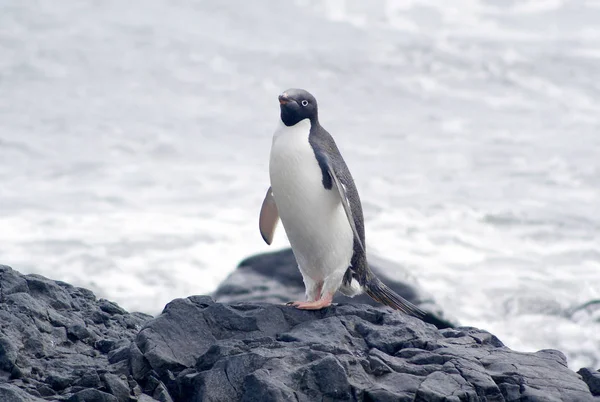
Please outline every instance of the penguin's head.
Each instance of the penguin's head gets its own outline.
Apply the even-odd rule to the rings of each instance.
[[[316,98],[308,92],[302,89],[292,89],[285,90],[279,97],[279,99],[281,114],[281,121],[287,126],[293,126],[304,119],[308,119],[312,122],[316,122],[318,119],[318,113]]]

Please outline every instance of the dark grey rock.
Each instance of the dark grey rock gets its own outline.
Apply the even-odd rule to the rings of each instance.
[[[581,368],[577,373],[581,375],[582,379],[586,382],[591,392],[595,396],[600,396],[600,370],[595,370],[588,368]]]
[[[131,400],[130,395],[130,389],[127,381],[116,375],[110,373],[106,373],[103,377],[104,382],[109,393],[113,395],[117,398],[118,402],[127,402]]]
[[[57,391],[61,391],[65,389],[70,386],[74,381],[73,376],[69,375],[68,376],[55,373],[52,373],[47,375],[44,381],[46,384],[50,386],[53,390]]]
[[[16,386],[9,384],[4,383],[0,383],[0,401],[5,402],[43,402],[44,400],[38,397],[29,394]]]
[[[85,340],[90,337],[90,331],[86,328],[85,324],[81,324],[77,323],[67,327],[67,335],[75,339],[73,340]]]
[[[47,385],[43,384],[37,388],[37,392],[39,393],[41,397],[46,397],[53,396],[57,394],[54,390]]]
[[[137,397],[137,402],[160,402],[150,396],[145,394],[142,394]]]
[[[115,315],[117,314],[124,315],[128,314],[126,311],[115,303],[104,299],[99,300],[99,306],[101,310],[111,315]]]
[[[250,257],[241,262],[233,273],[229,275],[213,294],[214,299],[223,303],[246,302],[264,302],[281,304],[293,300],[304,300],[304,285],[293,254],[290,248],[279,251],[261,254]],[[424,320],[435,325],[439,328],[455,327],[456,322],[446,316],[440,306],[436,304],[432,296],[420,289],[416,281],[405,268],[397,264],[373,255],[369,255],[369,261],[371,268],[379,278],[397,293],[429,313]],[[367,304],[375,306],[382,306],[365,294],[352,298],[347,297],[338,292],[334,298],[334,303],[346,303]],[[394,280],[388,275],[394,273]]]
[[[396,312],[366,305],[342,304],[319,311],[304,311],[281,305],[248,303],[232,305],[217,304],[205,296],[174,300],[168,304],[162,314],[146,323],[134,342],[142,356],[137,357],[139,378],[138,382],[157,399],[164,386],[174,401],[200,400],[205,401],[307,401],[320,400],[343,401],[389,400],[424,401],[495,401],[516,400],[539,401],[595,401],[585,381],[567,367],[565,356],[560,352],[547,350],[531,353],[519,353],[506,348],[498,338],[484,331],[473,328],[459,328],[440,330],[415,318]]]
[[[101,339],[97,341],[96,340],[95,347],[96,349],[103,353],[108,353],[114,349],[118,343],[116,340],[112,339]]]
[[[22,394],[15,394],[15,389],[25,390],[27,395],[36,394],[45,398],[62,399],[92,397],[96,400],[112,400],[103,394],[105,385],[100,374],[123,369],[110,364],[108,353],[114,348],[123,347],[128,351],[132,340],[150,316],[137,314],[129,314],[113,303],[104,300],[98,301],[90,291],[36,275],[22,275],[8,267],[0,265],[0,385],[4,394],[11,393],[11,398],[23,398]],[[102,313],[108,318],[99,323],[92,318]],[[128,353],[120,357],[125,362],[129,373]],[[0,401],[9,400],[7,396],[1,396]],[[96,390],[100,393],[90,391],[82,394],[83,390]]]
[[[126,345],[117,349],[111,350],[108,354],[108,360],[111,364],[128,359],[130,355],[130,345]]]
[[[160,402],[173,402],[173,400],[170,395],[165,386],[163,383],[159,383],[155,389],[153,393],[153,397]]]
[[[100,391],[96,389],[84,389],[72,395],[68,400],[68,402],[118,402],[117,398],[113,395]]]
[[[13,371],[18,355],[16,347],[11,343],[9,339],[2,336],[0,339],[0,369],[9,373]]]
[[[173,300],[156,319],[139,313],[130,314],[109,301],[96,299],[90,291],[34,275],[21,275],[8,267],[0,266],[0,402],[22,402],[48,400],[114,402],[249,401],[491,401],[600,401],[600,372],[584,368],[577,374],[568,369],[564,355],[552,349],[532,353],[519,353],[506,348],[496,336],[475,328],[449,328],[441,330],[427,323],[380,306],[341,303],[319,311],[303,311],[277,304],[252,303],[221,304],[204,295]],[[269,290],[276,293],[276,286],[292,288],[299,278],[295,267]],[[258,263],[259,270],[248,270],[254,275],[262,275],[269,270]],[[290,258],[284,252],[274,258]],[[292,298],[284,291],[278,297]],[[296,292],[303,292],[301,282]]]
[[[78,374],[78,378],[74,381],[74,385],[86,388],[98,388],[100,385],[100,377],[96,371],[97,370],[85,370],[82,375],[76,372]]]
[[[300,401],[304,399],[304,397],[299,397],[297,393],[285,384],[273,378],[268,370],[259,369],[247,376],[244,381],[244,388],[246,391],[242,397],[243,402],[275,401],[279,402],[283,402],[296,400]]]

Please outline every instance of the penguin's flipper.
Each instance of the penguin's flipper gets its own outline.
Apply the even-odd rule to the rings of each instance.
[[[274,234],[279,218],[278,210],[273,196],[271,187],[269,187],[262,204],[259,220],[259,227],[261,235],[264,240],[269,246],[272,242]]]
[[[332,168],[330,164],[328,164],[328,171],[335,184],[335,185],[338,190],[344,210],[351,227],[354,234],[355,239],[360,246],[363,251],[365,250],[359,235],[352,212],[349,200],[347,195],[346,188],[340,180]]]

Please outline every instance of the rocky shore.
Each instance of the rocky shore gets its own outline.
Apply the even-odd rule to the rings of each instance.
[[[6,266],[0,266],[0,402],[10,402],[51,400],[115,402],[136,401],[289,401],[600,401],[600,372],[587,367],[576,372],[569,369],[563,354],[552,349],[526,354],[511,350],[493,335],[480,329],[461,327],[445,316],[433,300],[408,281],[385,280],[399,292],[431,313],[430,324],[378,306],[340,299],[339,304],[318,312],[296,310],[280,303],[301,296],[302,289],[290,250],[248,258],[211,296],[195,296],[172,300],[157,317],[127,312],[114,303],[96,297],[88,290],[35,275],[23,275]],[[374,268],[382,275],[385,262],[379,260]]]

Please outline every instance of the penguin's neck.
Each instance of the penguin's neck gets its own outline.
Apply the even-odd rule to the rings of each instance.
[[[313,164],[317,166],[315,155],[309,141],[312,125],[309,119],[305,119],[292,126],[287,126],[281,121],[273,136],[270,160],[270,173],[278,177],[290,176],[284,180],[295,180],[295,175],[303,176],[313,168]],[[273,188],[277,187],[276,183]]]
[[[278,127],[275,132],[273,138],[273,145],[280,140],[284,142],[293,142],[305,140],[308,142],[308,140],[313,123],[308,119],[304,119],[292,126],[287,126],[280,119]]]

